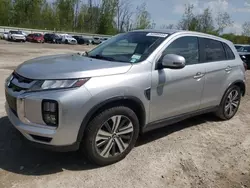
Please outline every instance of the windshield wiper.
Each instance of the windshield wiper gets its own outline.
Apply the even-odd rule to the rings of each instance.
[[[98,55],[91,56],[87,56],[91,58],[106,60],[109,61],[115,61],[115,59],[111,57],[108,57],[97,54]]]

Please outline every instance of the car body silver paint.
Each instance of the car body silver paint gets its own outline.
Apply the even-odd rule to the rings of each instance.
[[[103,76],[115,74],[121,74],[126,73],[130,69],[132,65],[130,63],[126,63],[112,62],[101,60],[89,58],[75,54],[64,54],[62,55],[48,56],[32,59],[25,62],[17,67],[16,72],[21,75],[25,75],[25,77],[33,79],[70,79],[92,77],[99,76]]]
[[[22,76],[33,79],[66,79],[92,77],[82,87],[75,89],[69,89],[24,93],[13,92],[8,89],[6,84],[6,92],[13,96],[17,97],[25,103],[25,110],[21,105],[18,107],[21,117],[25,116],[26,119],[18,119],[6,105],[6,111],[11,121],[18,130],[28,139],[34,142],[38,142],[49,145],[60,146],[69,145],[76,142],[81,123],[91,109],[109,99],[117,97],[131,96],[140,100],[145,108],[145,123],[147,124],[155,121],[208,107],[219,105],[221,99],[228,86],[236,80],[245,82],[245,72],[243,64],[235,48],[231,42],[214,36],[200,33],[184,31],[168,31],[145,30],[148,32],[165,32],[171,34],[145,61],[135,64],[116,62],[110,62],[103,60],[92,59],[75,54],[48,56],[32,59],[17,67],[16,72]],[[156,64],[164,49],[172,42],[182,36],[189,36],[206,37],[224,42],[230,46],[235,56],[235,60],[190,65],[178,70],[170,69],[155,70]],[[41,117],[41,100],[48,99],[57,100],[59,104],[59,125],[56,129],[46,126]],[[33,134],[53,138],[51,142],[47,143],[35,140],[28,134]],[[146,99],[144,91],[151,87],[151,100]],[[197,72],[205,73],[200,79],[193,79]],[[228,72],[224,71],[228,66],[232,66],[232,70]]]

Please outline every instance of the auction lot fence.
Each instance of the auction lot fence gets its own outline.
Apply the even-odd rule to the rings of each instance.
[[[11,30],[19,30],[24,32],[28,34],[33,33],[43,33],[41,34],[50,33],[54,33],[52,32],[59,34],[67,34],[65,33],[72,35],[80,35],[88,37],[111,37],[111,35],[102,35],[98,34],[82,33],[74,32],[58,31],[48,30],[32,29],[28,28],[12,27],[4,26],[0,26],[0,34],[6,32],[10,31]]]

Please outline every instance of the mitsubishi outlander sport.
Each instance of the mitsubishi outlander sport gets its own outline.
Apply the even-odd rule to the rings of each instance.
[[[108,165],[122,160],[131,150],[135,144],[139,134],[168,125],[199,114],[214,112],[221,120],[229,120],[235,115],[239,107],[241,98],[245,93],[245,67],[234,46],[231,42],[218,37],[196,32],[167,30],[137,30],[115,36],[88,52],[84,53],[66,54],[40,57],[29,60],[18,66],[5,82],[6,100],[6,111],[12,124],[31,142],[44,147],[65,151],[80,150],[94,163],[98,165]]]

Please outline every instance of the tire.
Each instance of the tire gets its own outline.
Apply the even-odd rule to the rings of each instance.
[[[238,86],[234,85],[230,87],[229,87],[225,94],[224,95],[221,101],[219,108],[216,113],[216,116],[220,118],[222,120],[229,120],[234,117],[234,116],[237,112],[240,105],[241,98],[242,92],[241,94],[241,90]],[[233,109],[233,110],[230,114],[230,110]]]
[[[86,131],[82,144],[81,149],[90,161],[96,164],[96,165],[103,166],[112,164],[124,159],[134,146],[137,140],[139,133],[139,122],[137,117],[135,113],[130,108],[123,106],[118,106],[105,110],[96,116],[94,118],[87,126]],[[117,133],[111,134],[114,132],[114,128],[115,122],[120,122],[118,124]],[[105,136],[101,137],[100,130],[105,132],[109,134],[108,137],[105,133]],[[101,140],[97,140],[97,135],[99,134],[99,139]],[[125,132],[127,134],[121,134]],[[117,120],[120,118],[120,121]]]
[[[68,40],[65,40],[65,44],[68,44]]]

